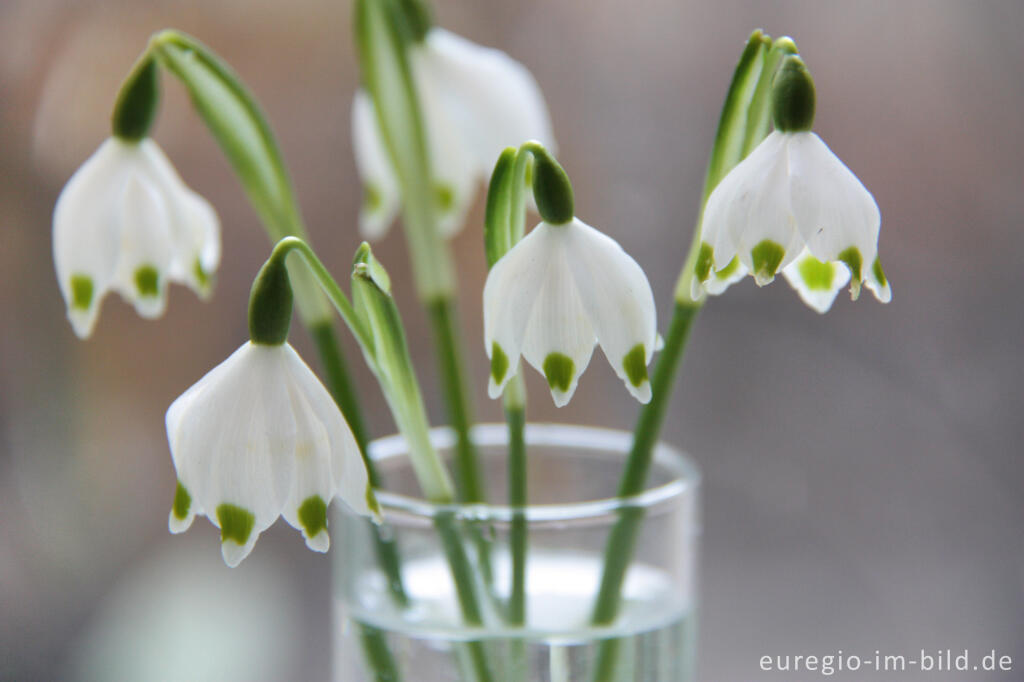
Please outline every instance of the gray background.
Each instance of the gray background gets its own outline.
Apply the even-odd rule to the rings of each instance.
[[[723,95],[743,41],[753,27],[795,37],[818,83],[817,131],[874,194],[883,213],[881,252],[895,292],[890,306],[844,296],[824,318],[805,308],[783,281],[759,291],[749,280],[710,304],[699,320],[663,437],[693,453],[706,474],[701,639],[701,680],[755,680],[762,654],[898,653],[950,648],[1013,655],[1017,671],[975,678],[1024,680],[1024,581],[1021,400],[1024,311],[1019,287],[1024,256],[1021,110],[1024,106],[1024,4],[1012,2],[570,2],[437,2],[442,25],[514,55],[532,69],[548,98],[563,163],[574,179],[579,216],[617,238],[649,273],[665,328],[673,285],[697,210],[701,179]],[[189,184],[215,204],[223,221],[225,254],[212,303],[175,286],[165,318],[143,322],[115,296],[107,299],[94,337],[83,344],[72,335],[53,274],[50,238],[52,205],[67,178],[105,137],[115,88],[152,31],[172,25],[198,36],[237,68],[265,106],[289,163],[314,241],[334,273],[343,276],[358,239],[354,223],[360,192],[351,157],[348,114],[357,76],[347,3],[246,1],[116,3],[4,0],[0,5],[0,609],[0,679],[92,679],[130,679],[139,660],[158,665],[168,679],[197,679],[187,671],[190,657],[224,658],[221,680],[327,679],[331,645],[329,560],[304,550],[298,534],[278,523],[238,570],[221,565],[214,528],[201,519],[187,535],[170,537],[165,525],[175,481],[163,430],[163,412],[174,398],[245,339],[245,294],[269,247],[235,180],[176,83],[168,79],[155,136]],[[535,376],[530,376],[531,418],[631,428],[637,406],[598,355],[570,407],[555,411]],[[480,198],[455,246],[460,268],[462,317],[480,419],[499,419],[499,405],[486,399],[479,300],[484,276]],[[380,245],[413,338],[427,334],[411,293],[404,245],[397,230]],[[412,348],[435,420],[441,417],[430,343]],[[374,434],[394,428],[368,374],[358,371]],[[300,331],[294,343],[313,361],[308,341]]]

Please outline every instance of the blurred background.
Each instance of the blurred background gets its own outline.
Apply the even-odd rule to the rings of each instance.
[[[563,163],[573,178],[579,216],[609,233],[647,269],[666,325],[674,283],[698,208],[702,177],[722,100],[744,40],[753,28],[795,37],[818,85],[817,131],[874,194],[883,214],[880,250],[895,293],[890,305],[841,297],[824,318],[807,309],[782,279],[760,291],[748,280],[707,306],[696,327],[663,437],[691,453],[705,472],[699,679],[713,682],[753,679],[763,654],[903,653],[950,648],[1012,655],[1016,671],[977,679],[1024,680],[1024,451],[1021,267],[1024,263],[1023,2],[829,2],[651,1],[647,3],[436,0],[437,22],[475,41],[503,49],[529,66],[548,98]],[[162,423],[169,402],[246,339],[246,292],[270,247],[232,174],[176,82],[169,78],[154,135],[190,186],[213,202],[224,224],[224,257],[214,298],[206,305],[182,287],[172,287],[167,315],[145,322],[116,296],[107,297],[94,336],[80,343],[68,325],[51,263],[51,209],[64,182],[107,136],[115,90],[153,30],[174,26],[198,37],[235,67],[264,105],[290,168],[314,243],[330,268],[343,279],[358,239],[354,222],[361,193],[350,150],[349,110],[357,79],[348,2],[201,0],[129,2],[2,0],[0,15],[0,680],[327,680],[331,653],[329,558],[306,551],[298,533],[278,522],[237,570],[221,564],[216,529],[202,519],[185,536],[170,536],[165,522],[176,483]],[[480,298],[484,277],[481,195],[454,247],[460,264],[461,312],[479,420],[500,420],[500,405],[486,398]],[[571,406],[557,411],[532,372],[530,418],[631,428],[638,407],[597,354]],[[379,246],[413,339],[429,334],[412,294],[402,234],[395,229]],[[367,371],[356,369],[374,434],[389,434],[394,426]],[[412,345],[434,421],[442,418],[430,343]],[[296,326],[294,344],[313,363],[311,343]],[[353,366],[362,363],[346,337]]]

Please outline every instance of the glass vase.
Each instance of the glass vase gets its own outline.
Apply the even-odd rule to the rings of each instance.
[[[488,505],[434,505],[421,498],[403,438],[395,436],[373,441],[369,450],[388,486],[378,494],[384,522],[377,527],[336,503],[332,526],[335,584],[335,682],[685,682],[693,679],[695,659],[699,473],[692,462],[671,447],[657,445],[644,493],[624,500],[613,496],[632,441],[631,433],[588,427],[535,424],[526,426],[529,507],[506,506],[506,425],[479,425],[472,431],[488,490]],[[629,548],[608,538],[625,524],[632,524],[633,555],[624,576],[613,619],[608,624],[592,624],[607,553],[622,556]],[[443,428],[431,431],[434,444],[447,459],[455,443],[451,430]]]

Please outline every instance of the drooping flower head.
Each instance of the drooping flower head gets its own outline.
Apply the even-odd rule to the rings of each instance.
[[[749,272],[760,286],[771,282],[780,270],[806,303],[819,312],[827,312],[839,290],[849,282],[855,299],[864,283],[882,303],[891,300],[891,290],[876,253],[881,216],[875,200],[854,175],[811,130],[815,100],[813,81],[799,56],[785,57],[773,84],[772,103],[776,129],[716,186],[705,205],[702,223],[702,243],[695,284],[716,295]]]
[[[428,142],[438,223],[441,234],[450,235],[458,231],[480,181],[486,178],[502,148],[535,138],[554,151],[554,140],[548,111],[538,84],[526,68],[503,52],[476,44],[444,29],[426,26],[410,44],[408,54]],[[360,231],[366,239],[382,237],[395,218],[401,202],[399,185],[378,127],[373,100],[361,89],[355,96],[352,113],[352,136],[357,167],[364,184],[364,201],[360,214]]]
[[[119,292],[144,317],[158,317],[165,310],[168,281],[182,282],[204,297],[209,293],[213,275],[220,261],[220,224],[210,204],[186,186],[149,133],[159,102],[158,69],[153,57],[145,57],[136,64],[120,90],[112,118],[113,135],[73,174],[57,200],[53,222],[53,253],[58,280],[75,333],[84,339],[92,333],[103,297],[110,289]]]
[[[179,482],[169,521],[170,532],[179,533],[187,529],[196,515],[206,515],[221,531],[222,554],[228,566],[236,566],[252,549],[260,533],[281,516],[302,533],[309,548],[323,553],[328,550],[327,507],[336,495],[359,514],[377,514],[377,505],[368,481],[368,475],[353,434],[331,396],[310,369],[286,341],[291,295],[283,262],[267,263],[254,285],[250,308],[250,340],[173,402],[166,415],[168,439]]]
[[[491,362],[489,393],[492,398],[498,397],[518,370],[520,356],[546,377],[556,406],[566,405],[575,391],[579,376],[588,365],[595,345],[599,343],[610,364],[632,394],[643,403],[652,397],[647,370],[658,340],[653,292],[642,269],[614,240],[574,217],[571,186],[563,170],[552,157],[540,153],[536,158],[533,174],[534,195],[543,221],[492,265],[484,288],[484,330],[486,350]]]

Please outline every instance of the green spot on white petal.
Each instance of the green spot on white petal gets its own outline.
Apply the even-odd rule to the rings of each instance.
[[[443,183],[437,183],[435,187],[435,198],[439,211],[443,214],[450,212],[454,206],[455,200],[455,194],[454,189],[450,185]]]
[[[862,269],[862,264],[863,260],[859,250],[855,247],[850,247],[838,255],[838,259],[846,264],[850,271],[851,275],[850,286],[851,297],[854,301],[858,298],[863,278]]]
[[[875,279],[881,287],[885,287],[887,284],[887,279],[882,268],[880,261],[880,259],[876,258],[872,266],[872,271]]]
[[[380,505],[377,499],[372,485],[368,483],[366,487],[365,498],[368,507],[375,517],[380,517],[382,512],[381,511]]]
[[[371,213],[378,211],[381,207],[383,202],[381,192],[375,184],[371,183],[366,183],[363,188],[363,206],[365,210]]]
[[[555,352],[547,355],[543,363],[543,372],[551,389],[566,392],[570,387],[574,374],[574,361],[566,355]]]
[[[198,285],[204,289],[208,287],[210,282],[210,276],[204,268],[199,257],[196,257],[193,263],[192,271]]]
[[[322,497],[318,495],[314,495],[307,498],[298,508],[298,518],[308,538],[312,538],[327,528],[327,506]]]
[[[500,384],[504,378],[509,366],[509,361],[507,356],[497,342],[492,342],[491,365],[491,375],[496,384]]]
[[[738,256],[732,259],[725,267],[715,273],[717,279],[725,280],[734,274],[739,268],[740,264]]]
[[[253,513],[241,507],[230,504],[221,504],[216,509],[216,514],[221,530],[221,543],[232,541],[241,546],[246,544],[251,534],[255,521],[255,517]]]
[[[630,382],[635,387],[639,387],[648,380],[645,351],[643,344],[637,344],[624,356],[623,365],[626,375]]]
[[[134,281],[139,295],[145,297],[155,297],[159,292],[159,274],[155,267],[148,265],[143,265],[136,269],[134,275]]]
[[[753,273],[758,284],[762,285],[770,282],[775,275],[785,255],[785,249],[779,243],[769,240],[763,240],[751,249],[751,254],[753,266]]]
[[[174,517],[179,520],[185,520],[188,516],[191,505],[191,496],[187,489],[179,481],[176,490],[172,510]]]
[[[822,262],[811,256],[807,256],[798,263],[798,272],[805,285],[809,290],[816,291],[827,291],[831,289],[835,271],[835,264]]]
[[[695,273],[698,279],[703,282],[709,278],[713,263],[713,248],[707,242],[702,242],[699,250],[695,267]]]
[[[72,275],[70,279],[71,299],[71,304],[73,308],[84,310],[88,310],[92,303],[94,292],[94,287],[92,279],[86,275]]]

